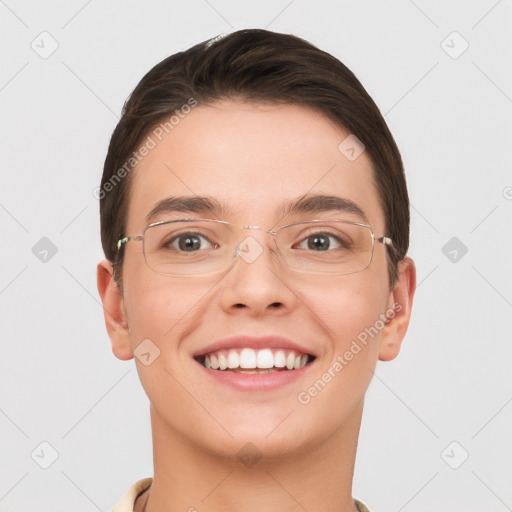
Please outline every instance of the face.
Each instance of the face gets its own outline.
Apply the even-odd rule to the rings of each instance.
[[[364,152],[352,162],[337,147],[350,134],[312,110],[295,105],[267,106],[235,102],[218,102],[211,106],[196,106],[133,170],[127,224],[127,235],[142,235],[150,212],[164,199],[206,197],[225,206],[223,212],[160,211],[151,222],[189,217],[221,219],[231,224],[239,242],[250,240],[251,258],[238,257],[225,272],[199,277],[164,276],[153,271],[145,262],[142,241],[132,241],[123,246],[123,294],[119,296],[119,322],[110,330],[115,354],[124,360],[146,339],[151,364],[135,358],[141,381],[152,405],[153,427],[170,432],[209,452],[232,456],[249,441],[265,456],[289,454],[318,444],[360,416],[364,395],[378,358],[389,359],[396,355],[403,333],[399,324],[401,305],[393,310],[400,288],[389,290],[385,247],[376,242],[371,264],[361,272],[343,275],[314,274],[292,270],[276,254],[273,236],[262,230],[243,230],[244,225],[269,229],[304,220],[333,218],[369,224],[377,237],[385,235],[385,222],[370,160]],[[354,203],[362,212],[322,209],[284,214],[284,207],[315,195],[332,196]],[[254,357],[263,367],[269,359],[278,371],[262,374],[207,368],[203,364],[219,364],[224,356],[227,365],[244,351],[250,368]],[[300,368],[290,369],[285,364],[298,359]]]

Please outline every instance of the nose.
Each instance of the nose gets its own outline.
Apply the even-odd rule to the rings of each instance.
[[[290,285],[289,270],[284,267],[279,255],[273,238],[264,232],[257,232],[252,231],[247,234],[238,245],[236,249],[236,258],[234,264],[224,278],[222,283],[221,306],[225,311],[231,314],[241,314],[256,316],[265,314],[282,315],[292,311],[298,300]]]

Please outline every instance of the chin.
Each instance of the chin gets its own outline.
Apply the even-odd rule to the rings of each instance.
[[[233,419],[224,423],[226,429],[232,437],[220,428],[196,433],[198,444],[214,458],[223,458],[229,461],[242,462],[246,459],[257,459],[263,462],[273,463],[288,458],[303,455],[305,451],[327,440],[337,429],[336,424],[318,424],[309,416],[300,418],[299,414],[300,410],[289,409],[285,414],[264,417],[253,409],[253,416],[243,421]]]

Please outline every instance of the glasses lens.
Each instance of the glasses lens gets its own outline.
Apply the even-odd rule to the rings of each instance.
[[[232,231],[229,225],[215,220],[178,220],[156,224],[147,228],[144,234],[144,253],[147,265],[157,273],[167,275],[186,276],[207,275],[222,271],[228,266],[233,257],[232,242]]]
[[[373,239],[371,229],[367,226],[355,224],[344,221],[325,221],[321,220],[299,223],[286,226],[280,229],[277,236],[278,247],[286,263],[291,269],[303,272],[316,273],[347,274],[362,271],[371,263],[373,248]]]

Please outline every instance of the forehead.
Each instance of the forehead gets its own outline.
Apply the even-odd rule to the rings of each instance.
[[[141,144],[150,148],[132,172],[127,227],[129,231],[144,229],[148,215],[158,203],[168,198],[183,197],[209,197],[226,206],[223,212],[227,220],[272,225],[283,212],[285,204],[304,196],[317,195],[338,196],[354,203],[361,209],[374,229],[383,229],[384,222],[371,162],[365,151],[357,159],[349,158],[338,147],[350,134],[325,116],[309,108],[296,105],[266,105],[233,101],[222,101],[209,106],[196,106],[171,127],[150,132]]]

